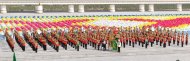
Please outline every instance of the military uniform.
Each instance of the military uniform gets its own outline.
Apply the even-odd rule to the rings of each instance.
[[[187,46],[188,44],[188,33],[186,33],[186,41],[185,42]]]
[[[182,32],[181,39],[181,47],[183,47],[185,38],[184,37],[184,32]]]
[[[180,33],[178,33],[177,42],[177,46],[179,46],[180,40]]]

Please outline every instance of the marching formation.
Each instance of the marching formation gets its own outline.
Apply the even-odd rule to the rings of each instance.
[[[20,28],[16,28],[16,30],[11,30],[13,31],[7,30],[6,29],[5,34],[7,42],[9,45],[12,51],[14,51],[14,41],[16,41],[24,52],[25,50],[26,42],[31,47],[33,51],[37,52],[38,48],[38,45],[44,49],[42,50],[46,50],[47,45],[51,46],[54,50],[55,49],[58,53],[60,45],[66,50],[67,50],[67,46],[69,45],[79,51],[79,46],[83,47],[83,48],[87,49],[88,44],[98,50],[104,50],[102,51],[111,50],[108,48],[112,48],[110,49],[120,52],[120,49],[122,45],[125,49],[126,44],[127,45],[134,47],[138,45],[146,48],[150,45],[152,48],[154,43],[155,44],[164,47],[165,49],[167,45],[169,46],[172,44],[183,47],[183,46],[188,44],[188,33],[184,33],[184,31],[181,32],[167,28],[161,28],[155,27],[157,28],[145,26],[141,27],[143,28],[137,27],[108,27],[102,26],[104,27],[96,26],[73,26],[73,27],[66,28],[68,27],[52,29],[41,29],[26,31],[21,30]],[[11,34],[11,32],[13,33],[15,34]]]

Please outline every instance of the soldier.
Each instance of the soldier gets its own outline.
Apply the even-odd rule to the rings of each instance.
[[[159,29],[160,28],[156,27],[155,32],[155,39],[154,40],[156,41],[156,45],[158,45],[159,39]]]
[[[120,52],[121,42],[120,43],[120,38],[119,34],[116,34],[116,40],[118,37],[117,44],[118,49],[117,47],[118,51],[119,52]]]
[[[158,45],[159,39],[159,34],[157,34],[155,38],[156,42],[156,45]]]
[[[6,40],[12,51],[13,53],[14,51],[14,44],[16,44],[12,41],[15,41],[13,39],[9,34],[7,29],[6,28],[5,34]]]
[[[164,37],[162,32],[159,39],[160,41],[160,46],[162,46],[163,39]]]
[[[148,40],[149,37],[146,35],[145,36],[145,47],[146,49],[149,43]]]
[[[168,45],[169,47],[172,39],[170,35],[168,37]]]
[[[107,45],[106,40],[107,40],[105,36],[102,43],[103,51],[107,50],[106,49],[106,43]]]
[[[163,46],[165,49],[166,46],[167,38],[166,34],[163,38],[163,42],[164,42]]]
[[[131,41],[132,38],[130,34],[129,39],[129,46],[131,46],[132,42],[131,43],[132,39]]]
[[[180,38],[180,33],[178,32],[177,42],[177,46],[179,46]]]
[[[139,47],[142,42],[142,35],[140,34],[138,38],[139,39],[138,41]]]
[[[124,31],[122,32],[123,34],[122,39],[121,37],[123,44],[124,49],[125,48],[126,42],[126,33]]]
[[[40,32],[40,34],[37,34],[37,31],[35,31],[31,34],[33,34],[33,37],[36,41],[37,39],[38,44],[45,50],[46,50],[46,41],[44,37],[43,39],[43,37]]]
[[[173,37],[173,43],[174,45],[177,37],[177,31],[175,29]]]
[[[141,39],[142,47],[144,47],[145,41],[145,36],[142,35]]]
[[[134,47],[135,43],[135,39],[134,34],[131,39],[132,43],[132,47]]]
[[[188,44],[188,31],[186,34],[186,41],[185,42],[187,46]]]
[[[185,40],[184,35],[184,31],[182,31],[181,40],[181,44],[182,48],[184,44],[184,38]]]
[[[24,52],[25,50],[25,42],[23,38],[19,35],[17,31],[14,32],[15,39],[19,45],[22,49]]]
[[[126,45],[128,45],[129,41],[129,34],[127,30],[126,37]]]
[[[149,40],[151,44],[151,47],[153,47],[154,40],[153,36],[149,36]]]
[[[113,32],[111,29],[108,35],[108,46],[109,48],[112,44],[111,45],[112,41],[113,39],[114,41]]]
[[[61,31],[59,36],[60,36],[58,40],[59,40],[60,43],[61,41],[61,46],[66,49],[64,50],[67,50],[67,42],[69,42],[65,39],[65,35],[63,31]]]

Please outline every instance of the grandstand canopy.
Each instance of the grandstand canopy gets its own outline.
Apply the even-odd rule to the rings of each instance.
[[[0,4],[40,4],[38,3],[45,4],[168,4],[166,3],[174,4],[179,3],[186,4],[190,3],[190,0],[0,0]]]

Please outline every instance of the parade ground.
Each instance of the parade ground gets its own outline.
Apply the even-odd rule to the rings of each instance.
[[[88,45],[88,49],[85,49],[81,47],[79,52],[73,49],[75,48],[69,47],[68,46],[68,50],[65,50],[62,48],[61,47],[59,52],[57,52],[49,46],[48,45],[47,51],[43,51],[43,49],[41,48],[39,48],[38,53],[36,53],[28,46],[26,46],[26,50],[24,53],[19,46],[16,44],[15,51],[16,57],[18,61],[117,61],[115,60],[120,61],[174,61],[178,60],[183,61],[188,61],[190,60],[189,55],[190,57],[190,46],[185,46],[183,47],[174,45],[168,46],[165,48],[161,47],[157,45],[152,46],[154,47],[148,46],[148,48],[147,49],[137,45],[136,44],[134,48],[130,46],[128,46],[124,48],[122,47],[120,53],[112,51],[104,51],[95,49]],[[13,57],[13,51],[12,53],[6,41],[0,41],[0,61],[12,61]]]
[[[60,49],[59,52],[57,52],[48,45],[47,47],[47,51],[44,51],[43,48],[39,47],[37,53],[33,51],[32,50],[27,43],[26,46],[26,51],[22,51],[16,42],[15,47],[15,48],[14,48],[17,61],[189,61],[190,59],[190,43],[187,44],[189,45],[184,45],[184,47],[181,47],[181,43],[179,46],[171,44],[171,46],[166,45],[168,46],[165,48],[163,48],[163,46],[156,45],[154,44],[152,48],[149,44],[148,48],[142,47],[137,44],[136,43],[134,48],[131,46],[121,47],[121,52],[113,51],[110,47],[108,50],[104,51],[95,49],[92,47],[88,45],[87,49],[85,49],[80,46],[80,51],[77,51],[73,48],[69,46],[68,45],[68,49],[66,50],[61,47],[58,49]],[[0,14],[0,16],[6,17],[11,16],[68,16],[78,16],[83,15],[81,16],[88,15],[150,15],[177,14],[190,14],[190,12],[186,11],[180,12],[171,12],[173,11],[167,12],[167,11],[165,12],[118,12],[114,13],[106,12],[100,12],[96,13],[92,12],[80,13],[56,13],[58,12],[52,13],[45,13],[41,14],[31,13],[14,13]],[[13,53],[10,48],[6,41],[5,41],[4,37],[0,36],[0,61],[12,61],[13,59]]]

